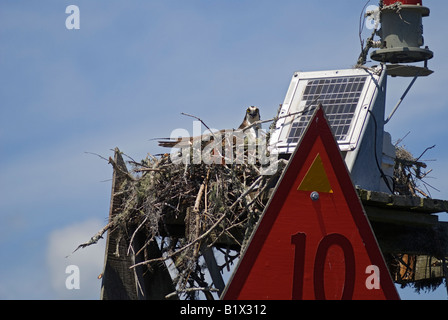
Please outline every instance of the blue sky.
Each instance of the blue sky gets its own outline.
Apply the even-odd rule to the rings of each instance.
[[[0,299],[98,299],[100,283],[96,278],[101,272],[104,256],[104,242],[65,258],[81,242],[85,241],[104,225],[108,215],[112,169],[106,162],[85,152],[93,152],[108,157],[116,146],[135,159],[143,159],[148,152],[155,154],[161,151],[150,138],[168,136],[174,128],[192,129],[191,119],[179,114],[185,112],[199,116],[212,128],[234,128],[241,122],[245,108],[250,105],[259,105],[264,119],[272,118],[283,100],[293,72],[349,68],[355,64],[360,50],[358,35],[359,16],[366,1],[220,0],[121,0],[23,1],[2,0],[0,6]],[[432,145],[438,145],[424,157],[437,160],[428,164],[434,169],[430,183],[442,191],[432,193],[434,198],[448,199],[448,148],[446,122],[448,118],[448,103],[444,96],[448,79],[447,46],[443,36],[448,30],[445,17],[448,12],[448,2],[428,0],[423,3],[432,9],[431,17],[424,19],[426,44],[436,53],[429,65],[436,73],[430,77],[420,79],[386,129],[395,141],[411,132],[403,143],[416,156]],[[387,115],[406,87],[410,79],[389,79]],[[79,265],[81,274],[81,289],[69,291],[65,287],[65,268],[72,264]],[[67,30],[65,8],[72,4],[80,7],[80,30]],[[447,299],[445,289],[432,294],[416,296],[409,290],[400,291],[402,298],[421,299]]]

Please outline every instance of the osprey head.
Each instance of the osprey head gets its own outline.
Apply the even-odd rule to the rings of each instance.
[[[248,108],[246,112],[246,117],[247,121],[251,124],[255,122],[260,121],[260,113],[259,108],[255,107],[256,106],[252,106]]]

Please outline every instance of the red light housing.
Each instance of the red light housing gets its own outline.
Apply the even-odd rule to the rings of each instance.
[[[404,5],[422,5],[422,0],[384,0],[384,5],[387,6],[392,5],[397,2],[401,2]]]

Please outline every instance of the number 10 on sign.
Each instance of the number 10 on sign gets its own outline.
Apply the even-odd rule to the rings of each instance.
[[[315,298],[319,300],[326,300],[325,289],[325,271],[326,259],[331,246],[335,246],[340,248],[343,252],[345,269],[345,277],[341,289],[342,293],[341,300],[352,300],[355,284],[355,275],[356,267],[354,250],[350,241],[344,236],[340,234],[331,234],[322,238],[319,244],[314,260],[314,268],[313,281]],[[297,233],[291,237],[291,244],[295,246],[292,298],[294,300],[303,300],[303,292],[306,256],[306,241],[307,235],[304,233]],[[366,271],[367,277],[365,281],[366,288],[370,290],[380,290],[379,273],[379,267],[373,266],[367,266]]]

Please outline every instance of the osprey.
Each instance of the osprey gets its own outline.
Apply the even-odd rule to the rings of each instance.
[[[260,121],[260,112],[258,108],[254,106],[252,106],[247,109],[245,117],[238,129],[243,130],[251,126],[255,123]],[[261,124],[257,124],[252,127],[248,129],[261,129]]]
[[[261,129],[261,125],[258,122],[261,120],[259,108],[254,106],[250,106],[246,111],[246,113],[242,123],[238,128],[237,131],[242,131],[249,137],[254,139],[258,138],[258,130]],[[192,137],[178,138],[174,140],[170,139],[163,139],[169,141],[159,141],[159,146],[168,148],[181,147],[186,146],[180,143],[186,142],[191,146],[196,139],[202,141],[203,136],[199,136],[197,137]],[[220,130],[219,133],[223,134],[228,130]],[[213,134],[208,134],[204,136],[213,136]]]

